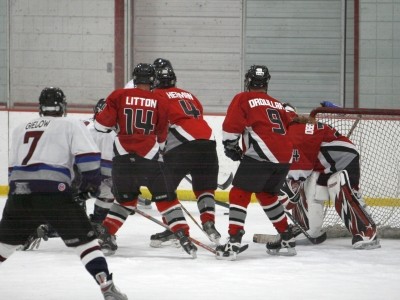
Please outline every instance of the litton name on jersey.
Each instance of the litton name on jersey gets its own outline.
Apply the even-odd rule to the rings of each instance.
[[[267,106],[278,109],[283,109],[283,105],[279,102],[273,102],[267,99],[259,98],[253,98],[255,99],[251,99],[248,101],[251,109],[252,108],[258,106]]]
[[[30,122],[27,124],[25,128],[26,130],[31,129],[46,127],[50,124],[51,121],[49,120],[37,120],[39,121]]]
[[[157,100],[153,99],[137,97],[126,97],[126,104],[128,105],[132,105],[148,107],[156,108],[157,104]]]

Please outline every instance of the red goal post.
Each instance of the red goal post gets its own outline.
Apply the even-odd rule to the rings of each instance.
[[[360,153],[360,169],[361,173],[360,186],[363,197],[369,207],[370,212],[379,229],[378,233],[380,237],[395,238],[400,238],[400,121],[400,109],[374,109],[326,108],[316,108],[309,115],[317,120],[330,125],[337,129],[343,135],[348,136],[355,145]],[[325,206],[324,228],[330,237],[348,236],[349,234],[335,210],[332,202],[328,200]]]

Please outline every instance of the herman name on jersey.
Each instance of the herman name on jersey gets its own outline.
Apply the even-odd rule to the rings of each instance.
[[[273,102],[267,99],[259,98],[253,98],[255,99],[251,99],[248,101],[251,109],[252,108],[258,106],[267,106],[278,109],[282,109],[284,108],[281,102]]]
[[[178,92],[170,91],[172,92],[167,92],[166,95],[167,95],[169,99],[177,99],[175,98],[183,99],[194,100],[193,95],[191,93],[185,92]]]

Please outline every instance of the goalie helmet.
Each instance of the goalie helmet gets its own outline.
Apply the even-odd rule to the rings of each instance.
[[[271,75],[270,75],[267,67],[263,65],[252,65],[245,75],[244,85],[246,90],[249,90],[250,88],[254,89],[263,88],[267,88]]]
[[[157,88],[167,88],[174,87],[176,83],[176,76],[172,68],[168,66],[163,68],[156,71],[156,82],[155,84]]]
[[[96,116],[96,115],[104,109],[106,105],[106,100],[104,98],[100,98],[102,99],[99,99],[96,105],[95,105],[93,109],[94,113],[94,120]]]
[[[39,111],[40,116],[62,116],[67,114],[66,107],[67,105],[66,98],[63,92],[60,88],[52,87],[45,87],[41,92],[39,99]]]
[[[150,84],[152,87],[156,78],[155,73],[155,69],[153,65],[144,63],[139,63],[134,69],[132,75],[133,81],[135,85],[140,84]]]
[[[173,69],[172,65],[169,60],[161,58],[156,58],[158,59],[154,60],[153,65],[156,70],[161,69],[166,67],[170,67],[173,71]]]

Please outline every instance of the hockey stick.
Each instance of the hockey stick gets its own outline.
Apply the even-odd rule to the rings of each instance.
[[[227,180],[222,184],[218,184],[218,188],[224,190],[232,183],[233,179],[233,175],[231,172]],[[229,204],[218,200],[214,199],[216,204],[226,208],[229,208]],[[191,184],[192,184],[192,180],[186,175],[185,174],[185,179]]]
[[[303,233],[306,238],[313,244],[319,244],[325,241],[327,237],[327,236],[326,232],[325,232],[319,236],[314,238],[310,236],[308,232],[304,229],[292,215],[289,211],[285,211],[286,215],[290,218],[294,225],[292,228],[292,232],[294,237],[296,237],[302,233]],[[258,243],[264,243],[264,244],[275,241],[277,236],[278,235],[262,234],[254,234],[253,237],[253,242]],[[300,245],[301,241],[299,241]]]
[[[157,219],[146,213],[136,208],[132,209],[137,213],[150,220],[167,229],[171,231],[170,227]],[[189,237],[189,240],[208,251],[216,255],[217,253],[217,251],[211,247],[210,247],[191,237]]]
[[[254,234],[253,237],[253,241],[254,243],[267,244],[267,243],[276,241],[277,234]],[[327,235],[325,231],[324,233],[319,236],[315,238],[316,244],[319,244],[325,241],[327,237]],[[301,241],[296,241],[296,244],[301,245],[302,243],[303,245],[306,240],[299,240]],[[294,234],[295,237],[302,233],[301,231],[302,230],[298,229],[300,232],[298,234]]]
[[[229,187],[233,180],[233,173],[230,173],[229,177],[227,179],[224,183],[216,185],[219,186],[217,187],[223,190],[227,189]],[[184,178],[188,181],[188,182],[192,184],[192,181],[186,174]]]
[[[214,199],[216,204],[217,204],[223,207],[228,208],[229,208],[229,204],[225,202],[224,202]]]
[[[219,243],[216,242],[211,240],[210,236],[206,233],[206,232],[200,225],[197,221],[187,209],[181,204],[182,209],[185,211],[185,212],[192,220],[197,226],[208,238],[209,239],[216,244],[217,244],[218,247]]]
[[[311,237],[308,233],[297,221],[292,215],[290,212],[286,211],[285,212],[286,214],[291,220],[301,231],[312,244],[319,244],[326,240],[326,233],[325,233],[319,237],[315,238]]]
[[[202,231],[208,236],[206,232],[204,230],[199,224],[196,220],[182,204],[181,203],[181,207],[185,212],[192,220],[197,226],[201,231]]]

